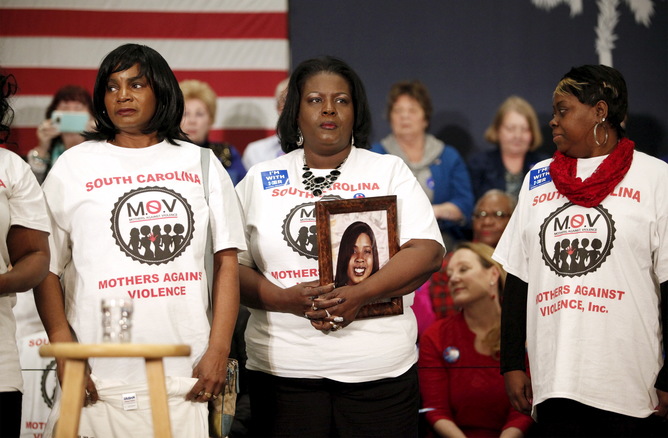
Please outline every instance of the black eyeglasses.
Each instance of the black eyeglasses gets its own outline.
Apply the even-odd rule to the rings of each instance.
[[[480,211],[473,214],[474,219],[481,219],[486,217],[495,218],[503,218],[510,217],[510,213],[507,213],[499,210],[499,211],[490,212],[484,211]]]

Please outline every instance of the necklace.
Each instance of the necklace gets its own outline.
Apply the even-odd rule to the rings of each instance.
[[[316,177],[306,162],[306,158],[304,155],[304,163],[303,168],[304,172],[302,175],[303,180],[302,182],[305,186],[306,190],[311,192],[315,197],[322,196],[323,191],[331,187],[332,183],[336,181],[341,174],[340,169],[345,162],[347,157],[334,169],[324,176],[320,176]]]

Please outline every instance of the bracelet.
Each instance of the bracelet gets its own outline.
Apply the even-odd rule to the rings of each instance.
[[[48,158],[44,158],[40,156],[37,150],[33,149],[27,155],[27,162],[35,175],[43,175],[46,173],[51,160]]]
[[[49,164],[50,162],[50,158],[48,157],[45,158],[39,155],[39,152],[35,149],[33,149],[29,151],[28,156],[28,160],[35,160],[45,164]]]

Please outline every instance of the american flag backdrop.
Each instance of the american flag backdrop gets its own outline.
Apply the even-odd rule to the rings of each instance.
[[[46,109],[54,93],[62,86],[70,84],[82,85],[92,93],[97,68],[105,55],[120,45],[129,42],[148,45],[161,53],[175,72],[178,80],[198,79],[209,83],[218,95],[218,108],[210,140],[227,140],[241,150],[251,141],[273,134],[277,117],[273,95],[276,84],[288,75],[290,60],[287,16],[288,0],[0,0],[0,69],[16,77],[19,90],[12,103],[15,113],[10,142],[17,143],[8,147],[23,155],[37,144],[36,127],[44,118]]]

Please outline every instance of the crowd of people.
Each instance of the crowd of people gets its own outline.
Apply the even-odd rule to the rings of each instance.
[[[371,110],[362,80],[348,63],[331,55],[304,60],[276,88],[277,134],[249,144],[242,153],[230,143],[210,141],[209,133],[216,120],[216,94],[208,83],[192,79],[179,82],[163,57],[146,45],[124,44],[104,56],[91,93],[76,84],[57,90],[37,130],[37,145],[23,158],[0,147],[0,228],[5,236],[0,242],[0,436],[20,437],[34,398],[48,399],[43,437],[51,436],[59,418],[58,381],[63,380],[63,361],[36,365],[54,370],[54,388],[35,395],[34,375],[20,373],[32,359],[25,348],[29,335],[50,342],[98,343],[101,339],[100,300],[131,294],[130,289],[182,286],[180,294],[134,299],[132,342],[190,344],[191,356],[164,359],[173,436],[209,437],[208,417],[226,382],[228,357],[240,360],[242,371],[236,418],[229,437],[513,437],[666,436],[668,429],[668,225],[667,163],[637,151],[625,132],[629,94],[620,71],[600,65],[575,66],[558,81],[553,94],[551,128],[556,151],[551,158],[537,152],[543,141],[536,112],[524,98],[510,95],[499,107],[483,137],[494,147],[465,159],[455,148],[429,133],[433,105],[427,87],[416,79],[391,85],[385,110],[392,131],[376,144],[371,142]],[[152,435],[150,412],[115,402],[130,391],[148,407],[146,375],[139,359],[89,359],[78,435],[103,437]],[[340,215],[341,237],[331,258],[331,283],[321,281],[322,251],[315,211],[323,202],[361,198],[393,198],[392,220],[379,225],[374,217]],[[16,90],[16,77],[0,74],[0,144],[9,142],[12,115],[9,98]],[[398,311],[370,317],[362,310],[386,302],[401,303]],[[160,175],[159,182],[146,182],[145,175]],[[188,281],[173,280],[189,272]]]

